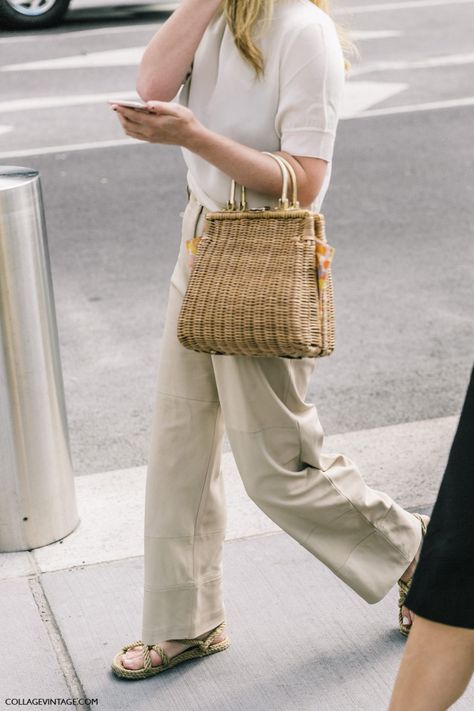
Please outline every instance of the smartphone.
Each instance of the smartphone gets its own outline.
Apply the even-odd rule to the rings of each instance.
[[[149,110],[145,103],[135,100],[122,100],[119,99],[115,100],[108,100],[108,104],[116,104],[124,107],[131,108],[141,111],[149,111]]]

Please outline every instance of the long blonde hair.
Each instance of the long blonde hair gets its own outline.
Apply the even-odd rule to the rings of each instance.
[[[257,47],[252,38],[252,32],[258,20],[263,19],[265,28],[270,23],[275,0],[223,0],[223,12],[227,23],[233,34],[236,46],[245,60],[252,66],[259,78],[264,72],[264,62],[261,50]],[[347,31],[340,25],[336,24],[339,39],[345,58],[346,71],[350,68],[350,63],[347,59],[347,55],[358,54],[357,48],[350,39]],[[329,0],[310,0],[317,6],[326,13],[330,15],[330,5]]]

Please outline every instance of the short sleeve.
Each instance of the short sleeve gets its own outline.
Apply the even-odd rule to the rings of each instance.
[[[275,121],[275,128],[280,140],[281,150],[296,155],[321,158],[329,162],[332,158],[345,77],[344,58],[334,24],[311,23],[302,29],[297,35],[283,54],[280,73],[279,101]]]

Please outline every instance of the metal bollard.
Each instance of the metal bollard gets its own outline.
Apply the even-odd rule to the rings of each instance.
[[[63,538],[77,526],[79,519],[76,504],[60,358],[52,282],[39,175],[38,171],[16,166],[0,166],[0,552],[27,550],[45,545]]]

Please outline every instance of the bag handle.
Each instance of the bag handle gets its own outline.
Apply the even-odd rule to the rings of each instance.
[[[291,164],[285,159],[270,152],[262,151],[262,153],[271,156],[279,165],[282,175],[282,194],[278,202],[278,208],[282,209],[299,208],[299,203],[297,199],[297,183],[296,174]],[[230,196],[225,209],[234,212],[237,208],[235,199],[236,181],[232,178],[230,192]],[[245,186],[241,184],[240,210],[247,210],[246,190]],[[292,185],[292,199],[290,203],[288,199],[288,178],[290,177]]]
[[[279,201],[279,207],[283,207],[284,209],[293,208],[299,208],[299,202],[297,198],[297,180],[295,171],[289,161],[281,156],[265,151],[261,152],[270,156],[279,163],[282,173],[285,171],[283,178],[284,183],[283,188],[282,197]],[[287,198],[287,189],[285,186],[285,177],[286,179],[286,185],[288,181],[288,175],[290,176],[292,185],[292,198],[290,204]]]

